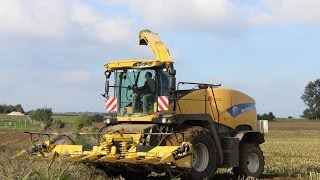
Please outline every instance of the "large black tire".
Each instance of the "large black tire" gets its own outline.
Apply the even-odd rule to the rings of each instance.
[[[178,133],[175,133],[168,138],[165,145],[180,145],[184,137],[184,141],[190,141],[193,146],[193,166],[190,172],[186,174],[185,179],[190,179],[199,180],[208,179],[216,171],[217,167],[217,151],[212,137],[208,134],[208,130],[204,128],[196,126],[197,127],[191,127],[184,130]]]
[[[258,178],[261,176],[264,170],[264,166],[265,162],[264,161],[264,157],[259,145],[255,144],[243,144],[240,149],[239,160],[239,167],[237,167],[233,168],[233,171],[234,175],[239,176],[243,176],[247,177],[250,176]]]

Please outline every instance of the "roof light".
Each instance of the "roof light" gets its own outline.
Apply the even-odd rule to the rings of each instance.
[[[151,62],[138,62],[134,64],[133,63],[133,67],[139,68],[146,67],[151,67],[153,63]]]

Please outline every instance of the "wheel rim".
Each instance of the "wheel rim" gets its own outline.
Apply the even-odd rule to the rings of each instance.
[[[248,170],[252,173],[254,173],[258,170],[259,166],[259,158],[257,154],[253,153],[251,153],[247,158],[247,166]]]
[[[209,162],[209,152],[207,148],[204,144],[200,143],[199,143],[194,146],[193,159],[193,167],[196,171],[200,172],[204,171],[207,167]]]

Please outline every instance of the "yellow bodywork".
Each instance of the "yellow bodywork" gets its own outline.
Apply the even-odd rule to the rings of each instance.
[[[153,54],[155,55],[156,59],[161,61],[164,62],[171,62],[170,58],[170,54],[167,48],[163,42],[162,42],[157,33],[153,33],[152,31],[148,30],[141,30],[139,34],[140,45],[147,45],[151,46]]]
[[[125,117],[118,116],[117,119],[119,122],[129,121],[140,122],[151,122],[153,118],[159,116],[155,114],[151,114],[153,115],[146,115],[142,117],[140,116],[135,117],[133,116],[123,116]]]
[[[117,163],[121,163],[138,164],[145,165],[149,164],[158,165],[165,165],[174,166],[178,168],[183,168],[190,169],[192,166],[192,145],[187,142],[182,142],[180,146],[155,146],[146,151],[138,151],[137,149],[139,142],[141,138],[141,134],[126,134],[114,133],[112,134],[105,134],[103,138],[103,142],[98,146],[93,146],[91,150],[84,150],[84,145],[59,145],[51,144],[50,141],[46,141],[45,143],[47,147],[45,151],[46,152],[38,153],[38,157],[41,157],[43,153],[47,157],[52,157],[56,153],[66,157],[71,161],[76,161],[96,163],[104,163],[108,164]],[[187,144],[188,148],[185,152],[174,155],[173,152]],[[26,150],[19,152],[15,157],[21,156],[27,154]]]
[[[238,105],[246,104],[250,104],[255,105],[254,99],[243,93],[232,89],[218,88],[208,88],[206,89],[201,89],[191,92],[184,96],[176,100],[176,114],[209,114],[214,121],[234,129],[241,125],[250,126],[252,131],[256,131],[257,123],[256,109],[254,108],[246,109],[234,118],[227,109],[229,109]],[[141,117],[127,116],[124,117],[118,116],[117,119],[120,122],[126,122],[130,121],[135,122],[151,122],[153,118],[159,116],[156,114],[152,114]],[[169,110],[164,112],[166,114],[172,114],[173,110],[174,103],[171,102]],[[157,103],[153,106],[157,107]],[[214,101],[214,100],[216,100],[216,105]],[[219,113],[219,119],[218,116],[218,111]]]
[[[156,67],[161,66],[165,64],[166,63],[158,60],[154,60],[138,59],[137,60],[129,59],[127,60],[121,60],[112,62],[108,62],[108,63],[104,65],[105,69],[109,71],[120,69],[133,68],[140,68],[138,69],[145,68]]]
[[[168,66],[174,63],[170,60],[170,55],[169,51],[163,42],[162,42],[157,33],[153,33],[152,31],[148,30],[141,30],[139,34],[139,39],[140,45],[149,45],[152,49],[152,51],[156,59],[154,60],[136,59],[120,60],[106,63],[104,66],[105,70],[110,71],[118,69],[135,68],[146,68],[163,66],[165,63],[167,67]]]
[[[234,129],[238,126],[243,125],[250,126],[252,130],[256,130],[257,117],[255,108],[247,109],[242,112],[238,116],[234,117],[227,111],[229,108],[236,107],[236,105],[246,104],[250,104],[254,105],[255,103],[254,99],[245,94],[235,90],[222,88],[207,88],[188,93],[188,94],[178,99],[176,103],[176,114],[210,114],[214,121],[218,122],[218,111],[219,113],[219,123],[220,123]],[[173,109],[173,103],[171,103],[170,106],[171,112]],[[215,104],[214,99],[216,100],[217,108]]]

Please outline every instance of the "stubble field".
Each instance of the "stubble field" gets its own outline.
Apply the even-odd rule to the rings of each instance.
[[[320,122],[314,121],[283,121],[279,122],[273,122],[269,123],[269,132],[266,136],[266,142],[261,146],[264,153],[266,163],[264,175],[268,176],[275,177],[282,177],[307,178],[307,179],[311,178],[320,179]]]
[[[293,121],[281,121],[269,122],[269,132],[265,137],[266,142],[261,145],[265,158],[265,170],[262,179],[320,179],[320,121]],[[23,133],[23,129],[10,127],[10,129],[0,126],[0,179],[52,179],[74,178],[83,179],[105,179],[108,175],[104,172],[91,166],[86,166],[82,164],[66,162],[60,158],[56,158],[53,162],[44,160],[36,161],[29,159],[20,159],[12,161],[10,157],[21,150],[30,146],[29,136]],[[240,177],[234,178],[228,169],[225,174],[215,176],[215,179],[244,179]],[[63,121],[63,118],[59,118]],[[1,124],[2,118],[0,119]]]

